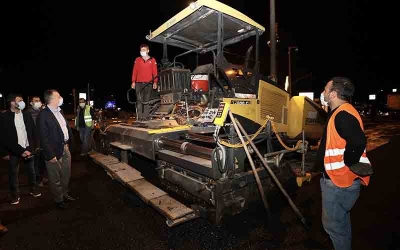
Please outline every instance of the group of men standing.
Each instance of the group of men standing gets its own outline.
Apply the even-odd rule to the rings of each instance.
[[[8,181],[11,200],[10,205],[18,205],[20,201],[19,176],[19,166],[22,162],[28,172],[29,194],[34,197],[40,197],[41,193],[38,187],[43,187],[44,184],[48,183],[56,206],[61,209],[66,208],[65,202],[77,200],[68,194],[71,171],[71,156],[70,147],[72,139],[72,130],[60,107],[63,105],[63,99],[57,90],[52,89],[44,91],[44,98],[45,104],[42,104],[40,97],[36,96],[32,97],[29,108],[25,109],[26,105],[21,94],[9,94],[7,97],[7,110],[0,114],[0,159],[4,160],[8,162]],[[93,108],[87,104],[85,99],[81,98],[79,101],[79,106],[75,120],[76,129],[80,132],[80,138],[83,146],[82,147],[81,155],[87,154],[89,150],[90,135],[94,125],[95,114]],[[8,230],[0,221],[0,235],[8,231]],[[43,177],[46,171],[48,178]]]
[[[71,157],[70,148],[72,137],[72,130],[60,107],[63,105],[63,99],[57,90],[52,89],[44,91],[44,97],[45,105],[42,105],[40,97],[33,97],[29,109],[25,112],[25,103],[22,96],[18,94],[10,94],[7,98],[8,109],[4,113],[0,113],[1,125],[0,130],[1,134],[0,157],[8,162],[9,189],[11,198],[10,205],[17,205],[20,201],[20,197],[19,180],[18,176],[20,163],[24,164],[28,172],[29,194],[35,197],[40,197],[41,193],[38,188],[48,181],[49,187],[55,203],[58,208],[65,208],[65,202],[76,200],[68,194],[71,171]],[[48,179],[43,177],[46,168]],[[87,152],[88,148],[84,148],[82,152]]]

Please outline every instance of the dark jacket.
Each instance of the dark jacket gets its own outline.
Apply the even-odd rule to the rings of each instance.
[[[35,123],[36,126],[36,119],[38,114],[40,113],[41,109],[36,110],[31,107],[29,109],[28,107],[28,111],[31,115]]]
[[[36,110],[31,107],[26,111],[32,116],[36,129],[35,132],[37,136],[36,137],[35,144],[36,148],[40,148],[40,137],[38,135],[40,134],[39,127],[36,122],[37,119],[36,119],[38,115],[42,109]]]
[[[20,156],[27,150],[31,151],[36,149],[35,141],[36,135],[34,122],[31,115],[27,112],[23,112],[23,117],[29,145],[26,150],[18,144],[18,138],[17,131],[15,125],[15,113],[10,110],[10,109],[3,113],[3,117],[2,128],[4,135],[3,145],[8,152],[13,155]]]
[[[40,143],[41,147],[44,151],[45,160],[52,160],[55,156],[58,160],[63,156],[64,148],[65,143],[71,145],[72,135],[72,131],[67,120],[64,115],[62,111],[60,111],[64,118],[66,122],[67,127],[69,136],[69,140],[66,142],[64,142],[64,135],[60,125],[57,119],[51,110],[46,106],[39,114],[37,118],[37,123],[39,127],[40,135]]]
[[[4,145],[4,141],[5,137],[4,137],[5,135],[3,127],[2,128],[4,121],[4,115],[1,111],[0,114],[0,158],[1,158],[8,155],[9,154]]]

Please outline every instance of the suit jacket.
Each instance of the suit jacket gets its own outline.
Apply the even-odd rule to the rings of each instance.
[[[29,145],[26,149],[18,144],[18,138],[17,131],[15,125],[15,113],[10,110],[10,109],[3,113],[3,120],[2,125],[3,135],[4,139],[3,144],[8,153],[13,155],[20,156],[27,150],[31,151],[36,149],[35,139],[36,135],[34,122],[32,117],[29,113],[25,112],[22,113],[26,131],[27,133],[27,137]]]
[[[55,157],[59,159],[63,156],[64,148],[64,144],[71,144],[72,136],[73,136],[72,131],[67,120],[64,115],[62,111],[60,111],[64,118],[66,122],[67,127],[69,136],[69,139],[66,143],[64,140],[64,135],[60,125],[57,119],[51,110],[46,106],[39,114],[37,118],[37,123],[39,127],[40,139],[40,145],[44,152],[45,160],[49,161]]]

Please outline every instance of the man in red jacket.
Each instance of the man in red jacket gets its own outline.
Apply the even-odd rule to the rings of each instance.
[[[153,57],[149,56],[149,46],[143,43],[140,47],[140,51],[141,57],[137,57],[134,63],[133,71],[132,76],[132,83],[131,88],[136,89],[136,94],[137,98],[136,102],[137,110],[137,121],[149,120],[149,104],[148,104],[151,94],[152,89],[157,89],[157,84],[158,80],[157,75],[157,65],[156,61]]]

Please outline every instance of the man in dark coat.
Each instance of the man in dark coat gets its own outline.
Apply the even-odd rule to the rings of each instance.
[[[3,145],[8,154],[7,158],[9,162],[9,187],[11,195],[11,204],[15,205],[19,203],[20,199],[19,180],[18,176],[19,170],[19,162],[22,160],[28,171],[28,178],[30,186],[30,194],[35,197],[41,196],[41,193],[37,191],[37,185],[34,164],[34,156],[31,152],[36,148],[35,143],[36,137],[34,121],[29,113],[22,112],[25,107],[25,104],[21,95],[15,94],[10,94],[7,98],[7,103],[9,108],[3,115],[2,129],[4,134]]]

